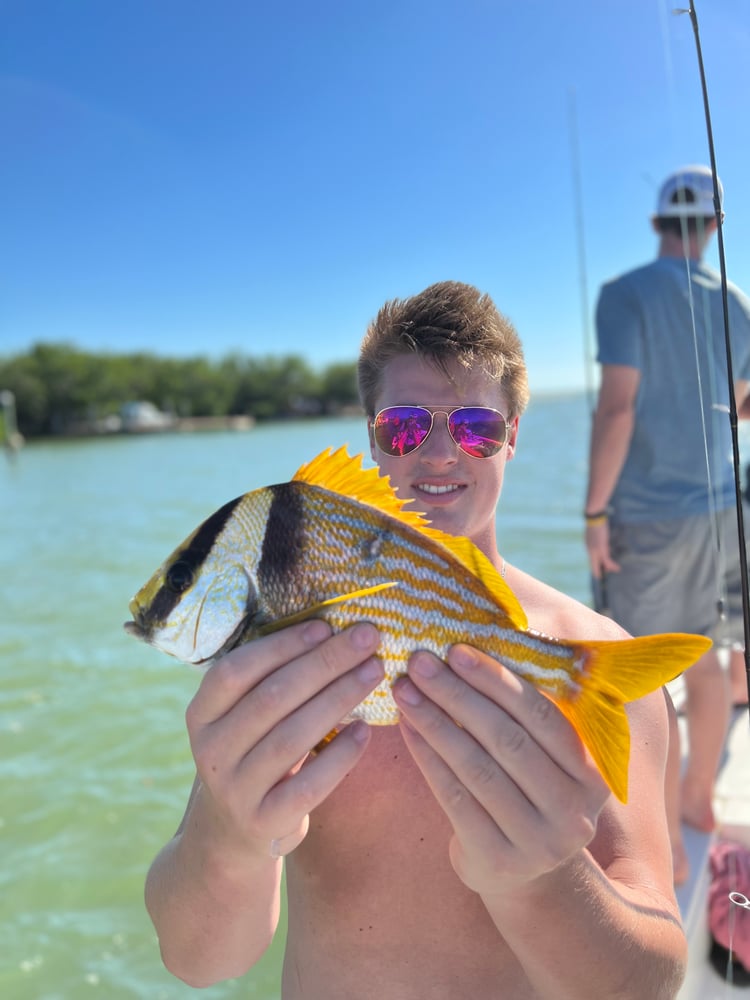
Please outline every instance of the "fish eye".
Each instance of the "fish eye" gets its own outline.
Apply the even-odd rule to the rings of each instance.
[[[167,570],[165,581],[167,587],[175,593],[180,594],[187,590],[193,584],[193,571],[189,563],[183,560],[178,560]]]

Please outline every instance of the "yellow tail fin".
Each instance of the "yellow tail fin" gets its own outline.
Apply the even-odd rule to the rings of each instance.
[[[571,699],[555,699],[558,706],[577,731],[612,791],[623,802],[627,801],[630,736],[624,705],[657,689],[673,679],[690,666],[711,647],[711,640],[703,636],[680,634],[661,634],[611,642],[605,641],[587,642],[579,647],[585,662],[585,676],[580,691]]]

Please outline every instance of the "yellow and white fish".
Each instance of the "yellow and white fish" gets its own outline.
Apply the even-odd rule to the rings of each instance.
[[[204,663],[250,639],[307,618],[324,618],[338,631],[359,620],[369,620],[380,629],[385,679],[350,715],[381,726],[398,722],[398,710],[390,690],[415,649],[429,649],[444,659],[450,645],[463,641],[484,650],[550,696],[572,723],[616,796],[626,802],[630,731],[623,705],[658,688],[688,667],[711,646],[706,637],[674,634],[613,641],[562,641],[531,630],[518,600],[492,564],[469,540],[433,530],[422,515],[404,509],[404,503],[375,468],[366,470],[342,448],[332,454],[330,448],[299,470],[291,481],[256,490],[225,504],[193,532],[162,565],[129,603],[133,620],[125,624],[126,631],[185,662]]]

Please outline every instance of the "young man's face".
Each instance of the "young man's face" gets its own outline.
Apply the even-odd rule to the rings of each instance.
[[[497,454],[488,458],[471,457],[459,448],[449,433],[445,415],[436,413],[431,432],[419,447],[403,456],[388,456],[376,446],[370,431],[371,455],[403,498],[415,498],[410,508],[425,513],[435,527],[449,533],[468,537],[489,556],[496,550],[495,527],[495,510],[501,491],[506,461],[512,456],[517,437],[518,417],[508,424],[506,442]],[[496,384],[483,374],[468,372],[456,365],[451,370],[456,382],[451,382],[432,364],[412,354],[404,354],[393,359],[385,368],[381,392],[376,401],[376,413],[385,407],[409,404],[425,406],[431,410],[450,410],[458,406],[471,405],[489,406],[507,415],[507,404]]]

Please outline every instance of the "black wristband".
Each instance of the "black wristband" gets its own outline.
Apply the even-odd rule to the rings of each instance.
[[[608,512],[606,508],[597,512],[591,513],[584,511],[584,518],[587,523],[598,523],[606,521],[608,518]]]

